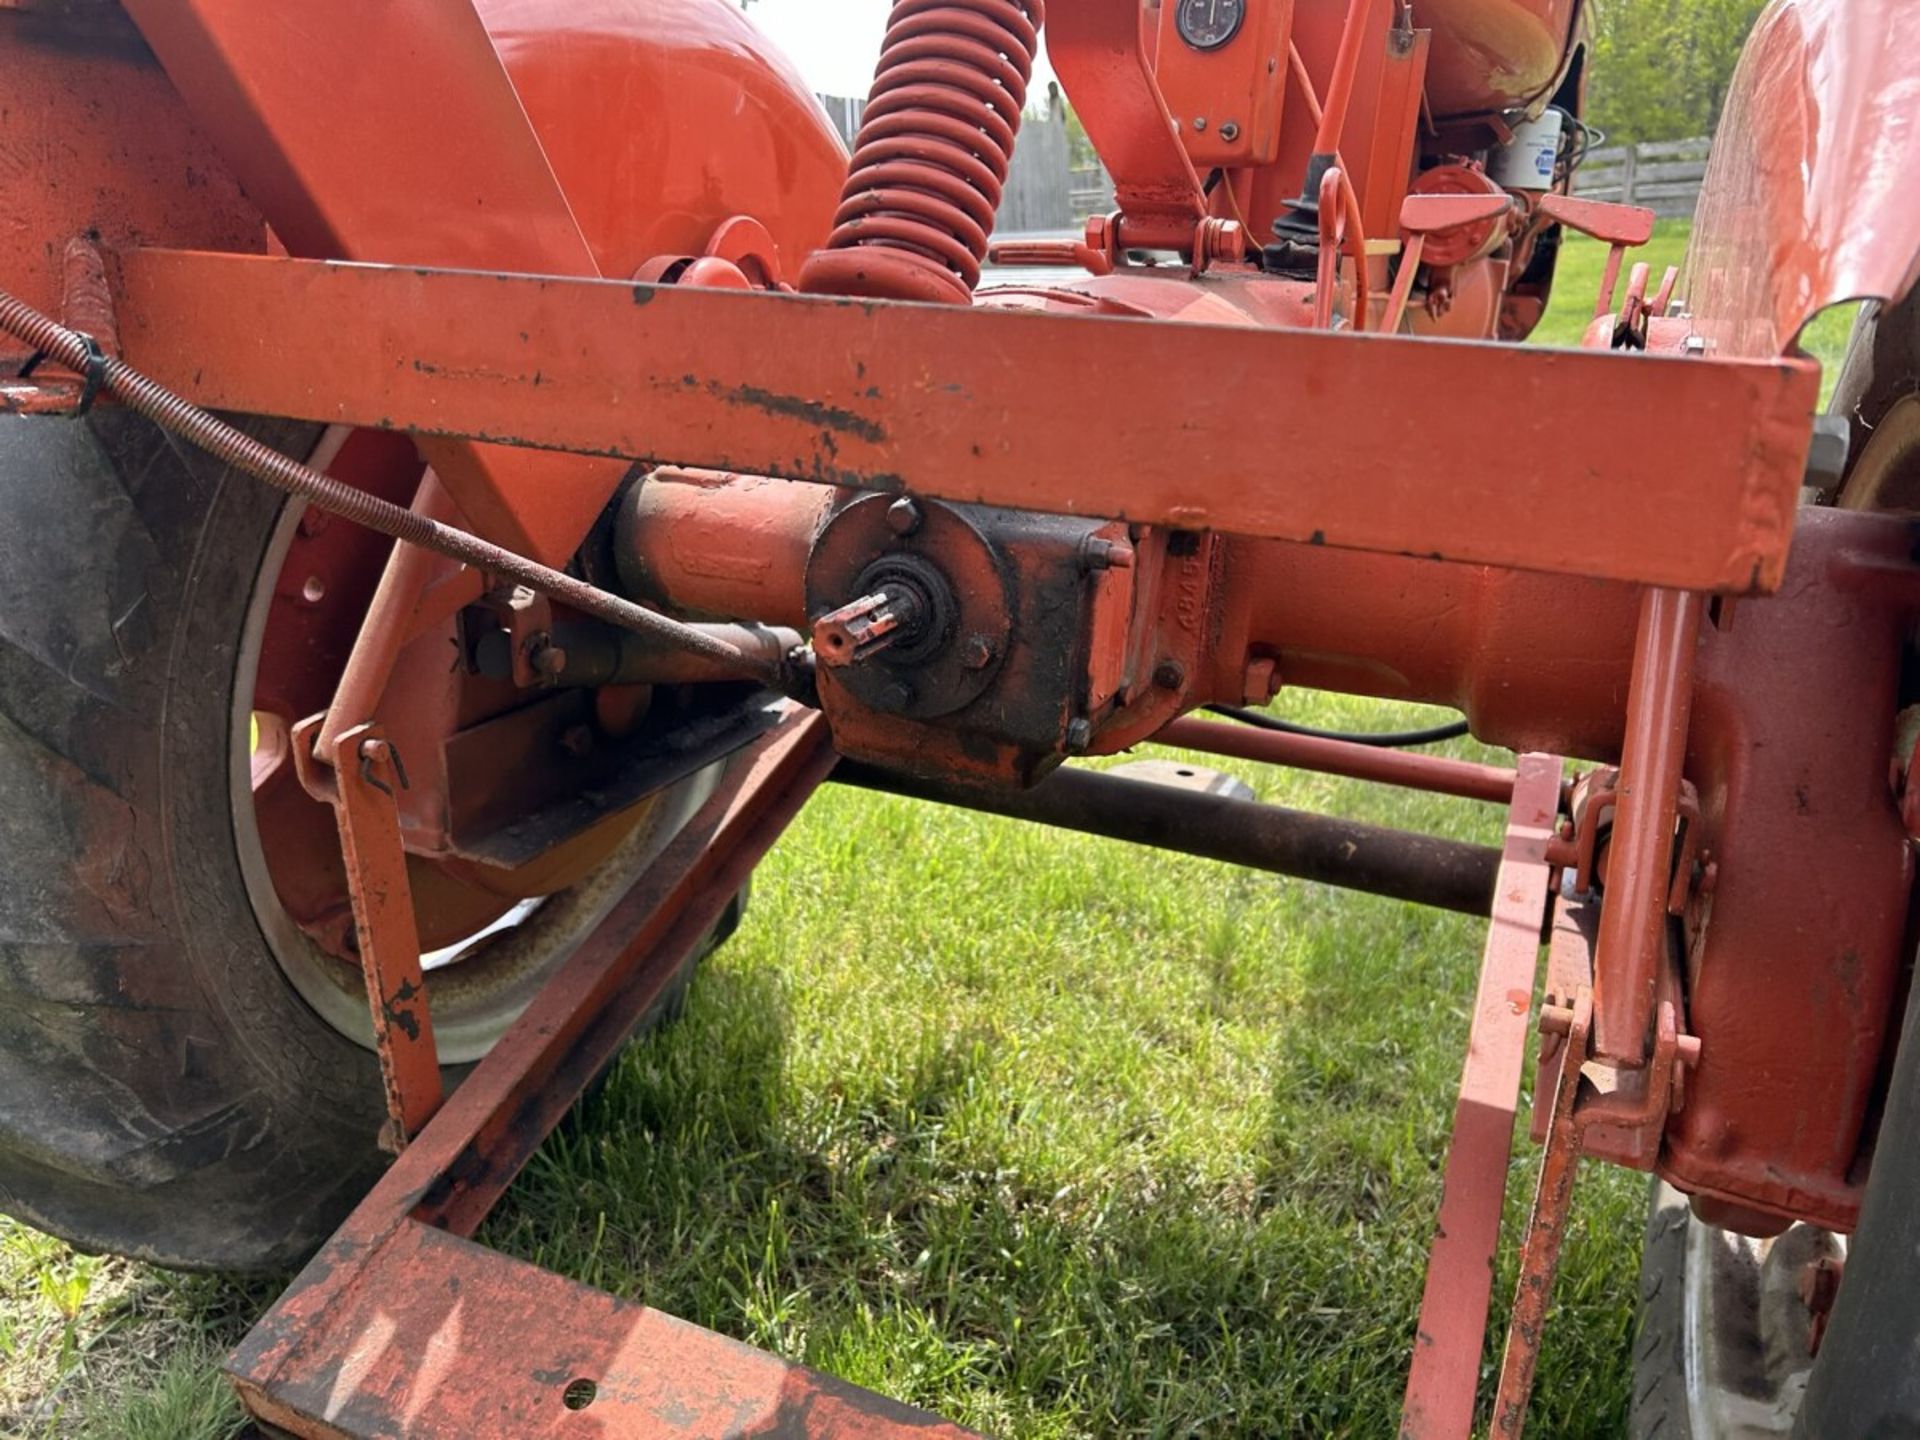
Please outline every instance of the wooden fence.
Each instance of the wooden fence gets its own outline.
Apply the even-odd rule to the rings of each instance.
[[[1097,165],[1090,168],[1075,168],[1070,171],[1069,205],[1074,219],[1081,222],[1092,215],[1110,213],[1115,207],[1114,191],[1111,179],[1103,167]]]
[[[1023,123],[997,227],[1002,234],[1076,229],[1088,216],[1109,212],[1114,206],[1112,182],[1102,168],[1071,168],[1064,120],[1028,117]],[[1598,149],[1589,154],[1576,176],[1576,193],[1583,197],[1646,206],[1663,218],[1692,217],[1704,177],[1711,144],[1707,138]],[[849,145],[858,127],[864,101],[823,95],[822,104]]]
[[[1610,147],[1591,152],[1576,175],[1576,193],[1587,198],[1647,206],[1662,218],[1689,218],[1693,215],[1706,171],[1711,142],[1705,137],[1678,141],[1649,142],[1630,147]],[[1069,206],[1076,221],[1113,209],[1113,184],[1102,168],[1071,170]]]
[[[1576,193],[1585,198],[1646,206],[1663,218],[1692,217],[1706,171],[1711,141],[1700,138],[1677,141],[1650,142],[1628,147],[1614,147],[1591,151],[1576,175]]]

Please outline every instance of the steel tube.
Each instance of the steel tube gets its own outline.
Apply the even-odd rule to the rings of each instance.
[[[1378,0],[1350,0],[1344,21],[1332,72],[1318,122],[1314,145],[1314,155],[1333,157],[1339,149],[1369,18]]]
[[[1664,943],[1679,788],[1691,713],[1694,669],[1704,597],[1695,593],[1650,588],[1641,603],[1607,878],[1608,902],[1602,908],[1594,990],[1595,1048],[1599,1056],[1631,1066],[1646,1059]]]
[[[1153,743],[1270,764],[1502,804],[1511,803],[1517,774],[1511,769],[1312,736],[1295,735],[1185,717],[1169,724],[1153,738]]]
[[[1489,915],[1501,855],[1498,849],[1310,814],[1270,805],[1189,791],[1090,770],[1063,768],[1029,791],[989,790],[920,778],[844,761],[831,778],[865,788],[1122,840],[1473,915]]]
[[[688,614],[806,628],[810,623],[804,581],[811,548],[840,492],[804,482],[664,466],[630,487],[619,503],[615,557],[622,591],[639,601]]]
[[[552,683],[573,687],[706,683],[757,678],[770,671],[781,675],[783,688],[796,686],[798,667],[791,657],[807,643],[797,631],[744,624],[694,624],[690,628],[735,647],[750,658],[746,665],[720,661],[619,628],[586,622],[560,622],[552,627],[552,642],[565,654],[565,662]],[[484,670],[491,664],[504,674],[511,674],[511,656],[503,651],[496,657],[483,650],[480,657]]]

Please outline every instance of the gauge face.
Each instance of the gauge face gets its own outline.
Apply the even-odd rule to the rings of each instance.
[[[1186,44],[1203,51],[1214,50],[1227,44],[1237,35],[1245,17],[1247,0],[1175,0],[1177,7],[1176,17],[1178,32]]]

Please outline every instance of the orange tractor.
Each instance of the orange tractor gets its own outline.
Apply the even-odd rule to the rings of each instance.
[[[789,66],[726,0],[0,0],[0,1208],[84,1244],[184,1266],[308,1266],[231,1362],[243,1399],[266,1427],[303,1436],[957,1435],[941,1421],[473,1246],[467,1239],[557,1119],[736,917],[751,869],[821,782],[842,781],[1158,845],[1491,918],[1401,1433],[1468,1435],[1528,1038],[1542,1163],[1504,1358],[1487,1378],[1496,1435],[1520,1433],[1577,1162],[1597,1158],[1658,1176],[1636,1423],[1645,1435],[1909,1435],[1920,1421],[1920,1036],[1900,1041],[1911,971],[1919,487],[1920,8],[1897,0],[1776,0],[1749,42],[1714,151],[1684,284],[1632,262],[1652,215],[1577,197],[1588,15],[1566,0],[898,0],[851,157]],[[1157,742],[1467,796],[1507,807],[1499,851],[1063,765]],[[1041,42],[1113,180],[1117,207],[1068,240],[994,238]],[[1476,737],[1521,753],[1511,770],[1287,730],[1259,708],[1295,687],[1451,705]],[[1610,247],[1585,348],[1527,348],[1571,231]],[[1828,414],[1802,329],[1840,301],[1867,301]]]

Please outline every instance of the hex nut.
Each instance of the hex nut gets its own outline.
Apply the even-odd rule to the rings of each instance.
[[[887,507],[886,518],[888,526],[895,534],[903,537],[911,535],[919,529],[924,517],[917,502],[910,498],[903,497],[894,501]]]

